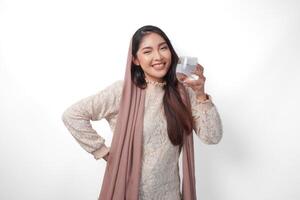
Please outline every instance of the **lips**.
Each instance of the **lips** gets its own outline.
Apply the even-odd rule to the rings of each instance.
[[[165,63],[155,63],[157,64],[153,64],[152,67],[156,69],[163,69],[165,65]]]

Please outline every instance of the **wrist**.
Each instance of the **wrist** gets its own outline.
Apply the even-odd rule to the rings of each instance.
[[[95,156],[93,157],[97,160],[101,158],[102,158],[109,153],[110,149],[110,147],[107,147],[104,143],[100,148],[92,152],[91,153]]]

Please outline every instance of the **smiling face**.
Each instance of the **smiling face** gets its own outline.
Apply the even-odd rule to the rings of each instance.
[[[145,35],[141,41],[139,48],[136,55],[136,58],[132,58],[135,65],[140,65],[144,72],[146,78],[150,80],[159,82],[163,82],[163,77],[165,76],[169,69],[171,64],[171,52],[165,40],[159,34],[155,33],[150,33],[146,35]]]

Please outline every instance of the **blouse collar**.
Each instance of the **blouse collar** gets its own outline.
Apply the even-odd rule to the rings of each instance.
[[[145,77],[145,80],[147,84],[151,84],[155,86],[157,86],[164,87],[162,86],[166,85],[166,81],[165,80],[162,82],[161,82],[150,80]]]

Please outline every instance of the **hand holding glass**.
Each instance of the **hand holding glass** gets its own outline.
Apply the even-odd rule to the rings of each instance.
[[[193,57],[183,56],[181,58],[180,56],[178,63],[176,67],[176,74],[179,81],[183,80],[184,78],[185,77],[186,77],[193,80],[197,80],[199,78],[196,74],[192,73],[194,72],[196,67],[198,63],[198,61],[197,57]]]

